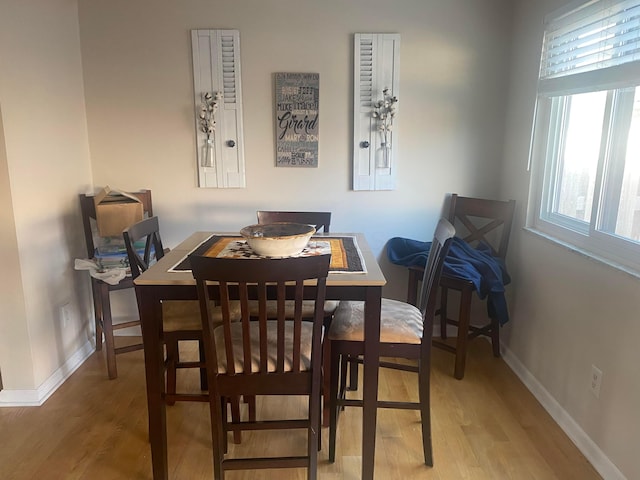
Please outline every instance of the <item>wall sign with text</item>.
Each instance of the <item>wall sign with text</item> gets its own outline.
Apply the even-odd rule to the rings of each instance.
[[[319,73],[276,73],[275,82],[276,126],[276,167],[318,167],[318,130],[319,86]]]

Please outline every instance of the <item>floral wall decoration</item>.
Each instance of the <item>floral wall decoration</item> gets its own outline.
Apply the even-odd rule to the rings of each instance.
[[[202,95],[202,103],[198,115],[198,122],[200,131],[206,135],[205,146],[205,154],[203,158],[203,166],[208,167],[215,167],[215,153],[214,144],[216,124],[216,112],[218,108],[218,102],[222,100],[223,96],[221,92],[211,93],[207,92]]]
[[[240,35],[238,30],[217,29],[199,29],[191,31],[192,51],[194,117],[195,121],[196,159],[197,180],[199,188],[242,188],[246,187],[245,172],[240,44]]]
[[[394,190],[399,161],[398,152],[399,72],[400,34],[359,33],[354,36],[354,74],[353,155],[353,190]]]
[[[380,133],[381,140],[380,145],[382,153],[377,160],[377,167],[388,168],[392,137],[393,122],[397,112],[398,97],[391,95],[389,87],[383,88],[383,98],[373,104],[373,111],[372,116],[376,119],[377,129]]]

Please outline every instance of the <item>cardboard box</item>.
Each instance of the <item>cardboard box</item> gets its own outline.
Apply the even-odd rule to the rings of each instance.
[[[112,190],[107,186],[94,197],[98,233],[101,237],[116,236],[120,236],[123,230],[140,221],[144,218],[143,205],[141,201],[135,196],[122,191]]]

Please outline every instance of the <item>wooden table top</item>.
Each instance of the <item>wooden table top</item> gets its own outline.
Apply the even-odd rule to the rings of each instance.
[[[233,233],[226,232],[222,233],[216,232],[195,232],[168,253],[156,264],[140,275],[134,282],[137,285],[195,285],[195,281],[190,271],[178,272],[170,272],[169,270],[214,233],[221,235],[238,235],[237,231]],[[386,280],[363,234],[357,233],[333,233],[317,234],[312,238],[347,236],[355,237],[366,268],[366,273],[330,273],[327,279],[327,286],[382,286],[386,284]]]

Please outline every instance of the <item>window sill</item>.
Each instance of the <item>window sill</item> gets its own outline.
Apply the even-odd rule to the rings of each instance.
[[[567,250],[584,257],[588,259],[615,269],[627,274],[637,280],[640,280],[640,272],[634,270],[629,267],[623,265],[578,247],[532,227],[525,227],[522,229],[529,233],[542,238],[552,243],[563,247]]]

